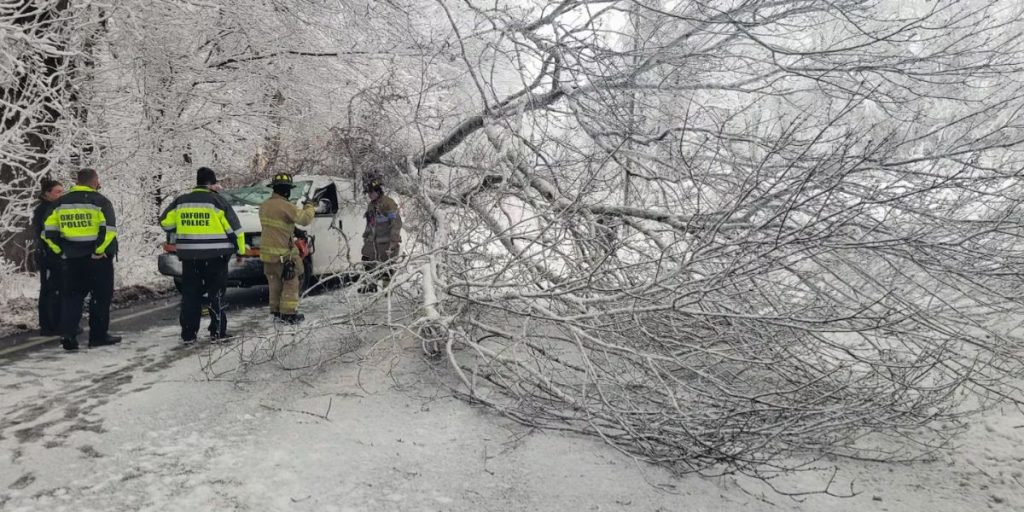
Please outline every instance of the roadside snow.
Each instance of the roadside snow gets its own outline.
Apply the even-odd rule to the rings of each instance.
[[[217,365],[227,365],[255,346],[284,346],[296,336],[310,338],[321,348],[345,348],[353,342],[332,329],[276,333],[262,310],[253,309],[231,318],[248,336],[239,346],[225,349],[205,345],[185,350],[177,348],[177,326],[158,327],[130,336],[124,345],[67,354],[52,348],[0,365],[0,448],[7,463],[0,465],[0,509],[7,511],[247,510],[374,511],[582,510],[707,511],[715,510],[900,511],[1020,510],[1024,505],[1021,471],[1024,449],[1017,440],[1024,417],[1010,408],[978,420],[955,455],[932,464],[892,465],[840,461],[839,481],[860,493],[848,500],[814,495],[802,502],[772,494],[756,482],[734,477],[675,479],[660,469],[637,463],[594,439],[528,429],[452,398],[438,377],[444,366],[421,359],[417,346],[398,338],[358,348],[321,372],[286,372],[271,364],[210,382],[199,368],[213,356],[225,355]],[[787,484],[819,484],[827,473],[807,473],[785,479]],[[333,307],[329,295],[307,301],[307,312]]]
[[[12,272],[5,274],[0,273],[0,308],[4,313],[0,318],[0,336],[30,329],[38,329],[37,303],[40,285],[38,273]],[[158,273],[155,269],[155,257],[143,258],[136,256],[129,260],[121,257],[115,265],[115,304],[127,304],[135,302],[137,297],[148,297],[169,291],[174,287],[171,279]],[[146,265],[152,265],[154,269],[149,269]]]
[[[37,327],[37,301],[39,289],[38,274],[19,273],[10,268],[6,269],[0,267],[0,310],[4,311],[4,315],[0,319],[0,336],[7,331],[14,330],[16,326],[21,325],[31,328]],[[4,261],[0,259],[0,265]]]

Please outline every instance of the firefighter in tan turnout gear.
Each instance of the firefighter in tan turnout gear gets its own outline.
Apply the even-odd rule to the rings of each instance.
[[[275,318],[287,323],[297,323],[303,320],[304,316],[297,313],[302,276],[304,272],[302,260],[294,241],[295,225],[308,225],[313,220],[315,213],[314,203],[306,202],[300,210],[289,199],[294,184],[291,174],[281,173],[273,177],[270,186],[273,190],[271,198],[261,204],[259,214],[261,225],[260,257],[269,286],[269,301],[271,313]]]
[[[363,236],[362,258],[370,280],[357,290],[361,293],[373,293],[377,291],[376,281],[380,279],[384,288],[388,287],[395,272],[389,261],[398,256],[400,250],[402,221],[397,203],[391,198],[385,195],[379,179],[371,179],[366,184],[363,191],[368,195],[369,202],[365,213],[366,225]]]

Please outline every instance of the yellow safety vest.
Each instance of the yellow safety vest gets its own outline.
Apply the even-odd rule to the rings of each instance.
[[[68,258],[84,257],[93,254],[116,254],[116,222],[113,208],[109,200],[91,187],[80,185],[72,186],[68,193],[60,198],[45,221],[41,238],[53,252]]]
[[[176,198],[161,215],[160,224],[164,230],[175,234],[176,252],[181,259],[202,259],[234,254],[244,255],[246,250],[244,235],[239,221],[232,207],[223,197],[204,187],[197,187],[190,192]]]

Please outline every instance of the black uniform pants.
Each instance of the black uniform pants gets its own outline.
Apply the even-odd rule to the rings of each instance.
[[[40,278],[40,290],[38,304],[38,313],[40,331],[47,334],[60,333],[60,327],[62,272],[63,263],[59,256],[51,253],[37,253],[35,257]]]
[[[196,340],[201,321],[203,294],[207,296],[211,319],[210,330],[211,336],[226,336],[227,322],[222,300],[226,285],[229,256],[182,261],[182,298],[180,315],[181,335],[183,340]]]
[[[89,294],[89,342],[105,341],[108,335],[110,316],[109,312],[113,295],[114,274],[112,258],[95,259],[88,256],[77,258],[64,259],[61,318],[61,335],[67,338],[76,338],[81,319],[84,297]]]

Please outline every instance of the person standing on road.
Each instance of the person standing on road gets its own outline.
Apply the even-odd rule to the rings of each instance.
[[[113,260],[117,253],[116,220],[111,202],[99,192],[100,182],[97,171],[87,168],[78,171],[76,183],[67,194],[58,199],[45,221],[41,238],[53,252],[63,259],[60,322],[63,348],[70,351],[79,349],[77,335],[85,296],[89,294],[89,347],[119,344],[122,337],[109,335],[110,307],[113,295],[114,268]]]
[[[36,243],[34,254],[36,265],[40,278],[40,288],[38,304],[38,314],[41,336],[51,336],[60,334],[60,316],[61,300],[60,296],[62,263],[60,257],[47,247],[41,239],[45,222],[55,206],[58,199],[64,195],[64,187],[57,181],[45,177],[41,183],[40,203],[34,209],[31,225]]]
[[[223,305],[223,296],[226,286],[229,260],[234,253],[239,259],[246,254],[244,235],[239,219],[230,204],[215,191],[217,179],[214,171],[206,167],[197,169],[196,188],[174,199],[160,217],[160,224],[163,229],[176,235],[176,253],[182,264],[182,297],[180,314],[181,338],[185,345],[195,343],[201,323],[203,296],[207,296],[211,320],[209,329],[212,342],[227,338],[227,320]]]
[[[368,196],[369,202],[365,213],[366,225],[363,236],[362,257],[370,281],[359,288],[359,293],[373,293],[377,291],[376,280],[381,279],[383,288],[387,288],[394,274],[394,269],[388,262],[398,255],[400,250],[402,221],[397,203],[391,198],[385,195],[379,179],[370,179],[363,189]]]
[[[260,206],[261,237],[260,256],[269,287],[269,302],[271,313],[274,317],[286,323],[295,324],[304,320],[304,315],[298,313],[299,295],[304,267],[294,241],[295,225],[308,225],[314,219],[315,209],[313,202],[305,202],[302,209],[297,208],[289,199],[294,186],[292,175],[281,172],[273,177],[270,186],[273,190],[272,196]]]

